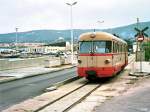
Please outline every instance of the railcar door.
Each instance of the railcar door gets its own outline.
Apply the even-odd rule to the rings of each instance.
[[[93,46],[91,41],[82,41],[80,42],[79,43],[79,53],[78,60],[80,60],[80,64],[77,66],[82,67],[92,67],[94,62],[93,61],[93,47],[91,46]]]
[[[96,64],[97,59],[95,55],[94,44],[96,42],[92,41],[91,42],[90,51],[89,52],[89,56],[87,58],[87,67],[90,68],[96,67],[96,66],[97,62]]]
[[[112,60],[112,56],[110,55],[112,47],[112,42],[110,41],[97,41],[95,42],[94,43],[94,49],[96,50],[94,50],[96,58],[95,59],[96,63],[96,67],[106,67],[112,65],[112,61],[111,60]],[[111,61],[111,63],[109,62]]]

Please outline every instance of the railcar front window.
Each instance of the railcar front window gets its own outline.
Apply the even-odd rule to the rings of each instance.
[[[95,50],[94,48],[95,53],[110,53],[111,51],[111,41],[96,41],[98,42],[94,42],[94,44]]]
[[[88,42],[80,42],[80,50],[79,48],[80,53],[91,53],[89,52],[98,53],[110,53],[111,52],[111,48],[112,42],[110,41],[92,41],[94,42],[90,41]]]
[[[91,52],[92,42],[80,42],[79,46],[80,44],[80,50],[79,48],[80,52],[81,53],[90,53]]]
[[[97,41],[99,42],[94,42],[95,52],[96,53],[105,53],[105,50],[106,42],[105,42]]]

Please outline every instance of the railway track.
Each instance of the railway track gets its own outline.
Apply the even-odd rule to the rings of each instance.
[[[87,97],[94,91],[102,85],[100,84],[94,84],[96,83],[92,84],[87,82],[86,83],[73,90],[68,93],[67,93],[61,97],[53,101],[46,105],[35,111],[33,112],[67,112],[76,105],[82,101]],[[129,64],[133,62],[135,58],[134,54],[133,57],[132,55],[129,59]]]
[[[83,84],[77,88],[73,90],[68,93],[67,93],[59,98],[53,101],[48,104],[43,106],[37,110],[33,112],[68,112],[68,111],[79,103],[92,93],[94,91],[101,86],[101,84],[95,83],[91,84],[93,83],[89,83],[87,82]]]
[[[60,87],[56,90],[51,92],[48,92],[41,96],[39,97],[33,99],[35,100],[28,101],[24,103],[21,104],[23,105],[18,105],[18,112],[22,111],[23,110],[29,112],[27,111],[38,112],[66,112],[75,107],[76,107],[76,105],[80,103],[85,99],[93,92],[99,88],[102,84],[100,83],[88,83],[88,81],[83,78],[76,80],[70,83],[64,85]],[[133,55],[129,57],[129,65],[134,61],[135,57],[134,55]],[[7,112],[16,112],[16,108],[15,107],[7,110],[9,111],[5,111]],[[35,101],[37,102],[39,103],[35,103]],[[32,104],[34,105],[31,105]],[[20,108],[21,107],[23,108]]]

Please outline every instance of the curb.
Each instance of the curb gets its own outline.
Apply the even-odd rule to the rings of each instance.
[[[80,79],[80,77],[76,76],[74,77],[73,77],[69,79],[67,79],[65,80],[54,84],[53,86],[59,87],[64,85],[65,84],[69,83],[78,79]]]
[[[45,75],[46,74],[55,72],[60,71],[67,69],[77,67],[74,65],[69,67],[63,68],[61,68],[56,70],[52,70],[47,72],[41,73],[33,74],[19,78],[13,78],[2,80],[1,79],[0,84],[9,82],[23,79],[28,78],[35,77],[41,75]]]
[[[46,88],[45,92],[49,92],[58,88],[59,87],[60,87],[66,84],[81,78],[82,77],[76,76],[74,77],[73,77],[69,79],[67,79],[63,81],[56,83],[47,88]],[[50,88],[50,89],[49,90],[49,88]],[[52,88],[52,89],[51,90],[51,88]]]
[[[129,75],[131,76],[142,77],[150,75],[150,73],[144,72],[133,72],[135,73],[130,72]]]

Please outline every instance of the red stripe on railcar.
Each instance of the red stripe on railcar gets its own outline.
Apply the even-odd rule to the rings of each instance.
[[[112,56],[112,54],[110,53],[100,54],[96,53],[98,54],[95,53],[93,54],[79,54],[79,56]]]
[[[96,53],[92,54],[93,53],[89,54],[85,53],[87,54],[82,53],[84,54],[79,54],[79,56],[108,56],[117,55],[126,54],[124,53],[103,53],[105,54],[100,53]]]
[[[114,67],[95,67],[89,68],[85,67],[82,67],[78,68],[78,73],[80,77],[86,77],[89,75],[85,73],[87,72],[85,71],[90,71],[91,70],[96,72],[96,76],[99,77],[111,77],[112,75],[113,73],[114,75],[114,69],[115,71]]]
[[[126,65],[124,64],[122,65],[115,66],[109,67],[78,67],[78,75],[81,77],[86,77],[89,75],[85,73],[87,72],[85,71],[94,71],[97,73],[95,75],[98,77],[110,77],[114,75],[118,72],[122,70],[120,69],[124,69],[122,68]]]

